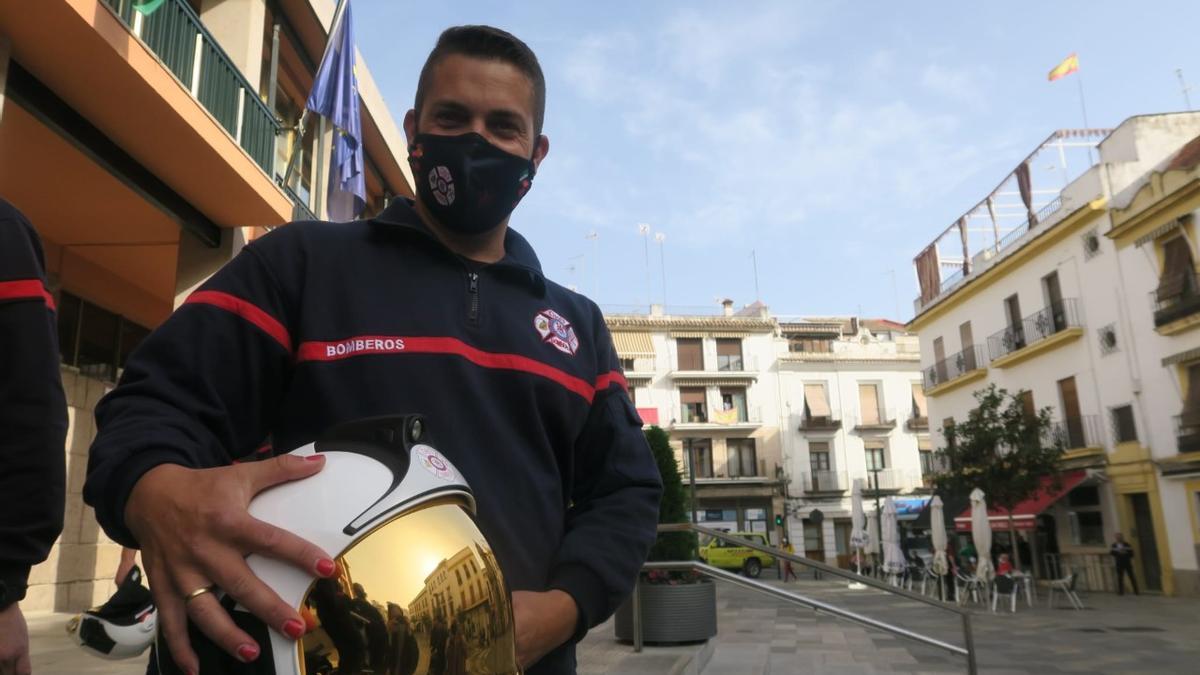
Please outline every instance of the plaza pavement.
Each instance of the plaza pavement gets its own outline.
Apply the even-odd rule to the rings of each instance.
[[[635,655],[630,645],[615,642],[611,622],[595,628],[579,646],[579,674],[647,675],[661,673],[704,673],[708,675],[778,674],[867,675],[878,673],[964,673],[965,661],[959,657],[724,584],[718,584],[719,636],[708,645],[650,647]],[[1088,610],[1047,609],[1044,589],[1035,608],[1029,609],[1022,598],[1015,614],[988,612],[978,608],[973,616],[980,671],[989,675],[1033,675],[1065,673],[1200,673],[1200,600],[1096,593],[1082,595]],[[785,585],[797,592],[960,645],[961,630],[958,616],[874,590],[849,590],[844,581],[804,579]],[[35,675],[141,675],[145,665],[132,661],[109,662],[87,655],[70,643],[63,628],[67,614],[36,614],[29,617]]]

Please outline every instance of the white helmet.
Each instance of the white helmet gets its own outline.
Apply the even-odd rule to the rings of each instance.
[[[150,591],[141,584],[141,572],[135,565],[126,576],[115,594],[102,605],[77,615],[68,621],[65,629],[75,642],[86,651],[106,659],[125,659],[140,655],[154,642],[157,614]]]
[[[246,558],[251,569],[288,604],[296,608],[307,623],[308,633],[296,642],[270,628],[219,590],[216,595],[237,624],[258,642],[262,652],[255,662],[243,665],[189,625],[201,673],[251,673],[267,675],[300,675],[370,673],[402,675],[427,672],[518,673],[509,593],[492,550],[474,522],[475,501],[462,475],[431,444],[426,420],[416,414],[368,419],[339,426],[323,439],[293,451],[296,456],[320,453],[327,459],[323,470],[310,478],[277,486],[256,496],[248,508],[252,516],[297,534],[332,554],[339,566],[338,576],[323,580],[284,562],[256,555]],[[160,669],[164,673],[179,673],[164,642],[157,650]]]

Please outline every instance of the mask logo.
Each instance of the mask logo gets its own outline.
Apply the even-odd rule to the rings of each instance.
[[[534,326],[544,343],[548,343],[564,353],[574,356],[579,346],[579,342],[571,323],[554,311],[547,308],[534,317]]]
[[[451,482],[455,480],[454,470],[450,466],[448,462],[435,450],[428,446],[418,446],[414,448],[414,454],[417,459],[419,464],[427,471],[436,477],[443,480]]]
[[[444,166],[437,166],[429,172],[429,182],[432,194],[438,203],[443,206],[448,206],[454,203],[455,199],[455,189],[452,176],[449,170]]]

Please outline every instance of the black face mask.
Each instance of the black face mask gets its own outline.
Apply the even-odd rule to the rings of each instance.
[[[420,200],[440,224],[453,231],[464,234],[478,234],[493,229],[509,215],[529,189],[535,172],[531,159],[511,154],[491,144],[481,135],[473,132],[457,136],[444,136],[425,133],[418,133],[409,149],[409,161]]]

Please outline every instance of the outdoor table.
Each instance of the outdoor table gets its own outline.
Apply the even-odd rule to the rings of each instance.
[[[1014,571],[1011,575],[1014,581],[1023,589],[1026,600],[1029,607],[1033,607],[1036,596],[1036,590],[1034,586],[1034,579],[1031,575],[1021,571]]]

